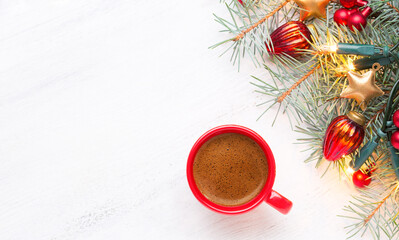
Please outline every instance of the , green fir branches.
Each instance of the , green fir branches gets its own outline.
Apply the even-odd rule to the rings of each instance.
[[[248,56],[253,61],[255,65],[260,66],[264,63],[264,55],[267,55],[267,46],[271,48],[270,33],[271,33],[270,29],[274,29],[282,23],[286,22],[293,18],[297,13],[297,9],[292,7],[288,0],[269,0],[265,5],[265,0],[258,2],[254,2],[250,0],[244,1],[244,6],[237,1],[234,1],[230,4],[225,4],[231,21],[215,15],[215,21],[219,23],[223,26],[222,32],[228,33],[229,38],[210,47],[211,48],[215,48],[224,45],[228,45],[224,53],[231,51],[231,60],[233,64],[237,64],[239,69],[241,60],[244,56]]]
[[[353,61],[363,57],[350,55],[341,55],[328,51],[325,47],[342,43],[371,44],[380,47],[392,47],[399,43],[399,0],[388,1],[384,0],[369,0],[369,5],[374,11],[368,18],[368,24],[364,30],[353,32],[346,27],[336,25],[332,18],[335,11],[341,7],[338,3],[331,1],[327,8],[327,19],[310,19],[305,22],[312,33],[312,48],[305,51],[302,58],[296,59],[287,55],[268,55],[267,48],[272,49],[270,35],[277,27],[287,22],[299,20],[298,5],[282,0],[263,0],[255,4],[249,0],[242,5],[236,1],[226,4],[229,20],[215,15],[215,20],[220,23],[228,39],[211,47],[226,46],[226,52],[232,52],[231,62],[239,66],[244,57],[253,61],[256,66],[263,66],[270,74],[272,81],[267,82],[256,76],[252,83],[257,88],[256,92],[265,95],[265,101],[258,106],[265,106],[264,114],[272,107],[278,107],[280,111],[288,116],[292,125],[303,137],[298,140],[308,146],[309,157],[305,162],[315,162],[317,167],[324,163],[322,145],[325,131],[331,120],[352,110],[360,112],[367,118],[364,143],[376,136],[376,132],[382,125],[388,96],[395,82],[399,80],[399,62],[394,62],[385,66],[376,73],[376,82],[385,94],[370,101],[363,112],[354,100],[341,98],[340,93],[348,84],[346,74],[349,70],[353,70]],[[390,160],[391,154],[384,139],[379,145],[367,162],[367,166],[375,165],[376,170],[372,174],[373,179],[370,186],[358,192],[344,209],[344,216],[353,220],[353,224],[347,227],[348,238],[369,233],[376,239],[399,239],[399,215],[398,182]],[[330,162],[326,170],[331,166],[346,174],[355,153],[335,162]],[[397,94],[393,102],[399,101]]]

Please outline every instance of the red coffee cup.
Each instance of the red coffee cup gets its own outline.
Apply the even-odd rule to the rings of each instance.
[[[252,210],[264,201],[283,214],[287,214],[292,207],[292,202],[272,189],[274,183],[276,170],[274,157],[271,150],[266,142],[262,137],[252,130],[243,126],[233,125],[222,125],[224,126],[219,126],[212,129],[203,134],[195,143],[190,152],[187,164],[187,177],[190,188],[194,195],[202,204],[210,209],[220,213],[229,214],[237,214],[246,212]],[[261,192],[254,198],[250,201],[242,205],[236,206],[224,206],[216,204],[207,199],[198,189],[194,180],[193,171],[193,162],[198,151],[203,144],[215,136],[225,133],[235,133],[247,136],[254,140],[262,149],[264,151],[268,165],[268,178]]]

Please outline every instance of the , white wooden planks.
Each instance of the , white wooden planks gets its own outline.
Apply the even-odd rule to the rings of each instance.
[[[353,191],[345,181],[339,182],[333,172],[320,180],[321,171],[314,169],[314,165],[302,163],[307,155],[299,151],[304,148],[293,144],[299,136],[293,132],[285,115],[279,116],[275,127],[270,126],[278,108],[273,109],[256,122],[264,108],[255,106],[264,101],[265,97],[254,93],[255,87],[249,84],[251,74],[266,80],[268,76],[265,70],[254,68],[251,62],[243,62],[240,72],[228,62],[229,56],[217,57],[224,49],[208,50],[208,46],[226,38],[213,20],[212,13],[225,14],[224,6],[215,0],[193,1],[52,0],[44,1],[13,0],[0,2],[0,239],[198,239],[345,239],[343,227],[351,222],[337,217]],[[186,159],[191,146],[202,133],[212,127],[229,123],[241,124],[255,130],[266,139],[275,154],[277,169],[275,189],[295,202],[290,215],[284,216],[265,204],[247,214],[236,216],[218,215],[201,206],[190,193],[185,176]]]

